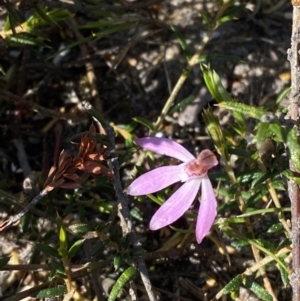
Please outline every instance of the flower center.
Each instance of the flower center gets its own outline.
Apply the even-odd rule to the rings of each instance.
[[[191,161],[187,163],[184,167],[188,177],[200,177],[205,176],[208,170],[218,164],[217,158],[216,157],[210,150],[206,149],[207,150],[203,150],[198,156],[197,159]]]
[[[206,166],[201,165],[196,159],[190,162],[185,165],[185,170],[189,177],[195,177],[204,176],[209,168]]]

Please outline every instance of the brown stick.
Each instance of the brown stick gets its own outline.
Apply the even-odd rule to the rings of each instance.
[[[120,218],[122,231],[124,236],[128,235],[132,244],[134,249],[140,249],[141,245],[137,238],[135,233],[133,227],[130,215],[128,203],[128,199],[127,195],[123,192],[119,170],[120,170],[117,156],[115,152],[115,139],[114,132],[107,122],[105,128],[107,134],[110,154],[111,159],[110,162],[111,168],[114,174],[113,183],[118,202],[118,214]],[[157,300],[154,294],[148,273],[144,258],[143,256],[137,256],[134,260],[134,264],[136,268],[139,272],[142,280],[149,299],[151,301],[155,301]]]
[[[62,114],[56,111],[49,109],[37,104],[32,101],[23,99],[23,98],[4,89],[0,88],[0,100],[3,99],[5,100],[23,105],[29,108],[34,111],[38,112],[43,115],[47,117],[55,118],[61,120],[68,120],[79,121],[87,118],[85,117],[87,116],[75,116],[68,114]]]
[[[298,103],[300,95],[300,89],[299,85],[300,77],[300,7],[300,1],[296,0],[292,0],[293,8],[293,24],[291,42],[292,40],[291,47],[288,51],[288,59],[291,64],[291,88],[289,110],[289,116],[292,121],[297,121],[298,117]],[[293,301],[300,301],[300,231],[299,233],[300,225],[300,211],[299,186],[293,181],[289,181],[288,186],[288,193],[291,201],[292,223],[292,239],[293,273],[291,277],[291,283],[293,290]],[[290,159],[290,168],[293,173],[297,173],[295,167],[292,161]]]

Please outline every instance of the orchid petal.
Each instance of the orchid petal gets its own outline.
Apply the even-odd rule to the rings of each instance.
[[[169,166],[165,166],[157,168],[146,173],[142,175],[132,182],[130,186],[127,189],[127,194],[135,196],[148,194],[156,192],[165,188],[177,182],[181,181],[182,177],[182,173],[185,173],[182,163],[181,165]]]
[[[213,188],[212,187],[211,183],[208,177],[203,177],[201,185],[202,185],[201,194],[201,201],[200,208],[198,214],[196,228],[196,238],[198,243],[200,244],[203,239],[207,234],[209,232],[212,225],[215,219],[217,212],[217,203]]]
[[[203,149],[205,150],[202,150],[200,154],[199,154],[197,158],[198,164],[199,164],[206,167],[208,169],[209,169],[217,165],[218,165],[218,161],[214,153],[208,149]]]
[[[183,162],[187,162],[195,159],[195,158],[189,151],[179,144],[175,142],[172,140],[166,138],[150,137],[146,137],[144,138],[136,139],[135,142],[142,147],[153,152],[175,158]]]
[[[162,228],[172,223],[182,216],[188,209],[194,200],[199,190],[201,180],[197,179],[194,179],[184,183],[167,201],[166,199],[165,203],[156,211],[150,222],[150,230],[156,230]]]

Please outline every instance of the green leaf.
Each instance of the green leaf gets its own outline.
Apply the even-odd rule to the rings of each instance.
[[[245,213],[238,216],[239,217],[247,217],[256,215],[260,215],[268,213],[288,212],[292,211],[291,210],[291,208],[289,207],[287,208],[272,208],[260,209],[248,212]]]
[[[278,266],[279,272],[280,270],[281,279],[284,285],[284,287],[287,287],[290,283],[290,277],[288,272],[280,266]]]
[[[276,100],[276,104],[280,104],[282,100],[286,97],[291,90],[291,87],[289,87],[285,88],[277,97]]]
[[[74,233],[75,234],[80,234],[90,232],[95,230],[91,225],[82,223],[75,223],[69,226],[70,231]]]
[[[62,263],[60,259],[59,261],[55,258],[50,258],[50,260],[48,262],[49,266],[50,266],[52,271],[54,275],[52,276],[62,278],[66,278],[66,274],[64,265]]]
[[[287,145],[289,149],[291,157],[292,160],[295,167],[298,172],[300,171],[300,148],[299,146],[297,134],[295,129],[292,129],[288,134],[287,141]]]
[[[62,296],[67,293],[66,287],[63,285],[60,285],[53,287],[45,289],[44,289],[40,291],[36,294],[36,298],[42,299],[43,298],[51,298],[59,296]]]
[[[143,221],[143,216],[141,211],[136,207],[135,206],[132,210],[131,208],[130,214],[131,216],[140,221]]]
[[[230,100],[226,101],[223,101],[218,104],[219,107],[226,109],[233,112],[237,112],[244,115],[257,119],[259,119],[264,115],[267,113],[262,109],[242,103]]]
[[[196,96],[192,95],[191,95],[186,98],[182,100],[178,103],[172,107],[171,108],[168,114],[169,115],[171,115],[177,111],[181,110],[179,109],[184,109],[187,105],[193,102],[196,98]]]
[[[86,37],[75,42],[68,45],[69,46],[64,47],[58,51],[56,52],[52,55],[48,57],[47,56],[47,60],[49,60],[55,57],[59,54],[67,50],[74,48],[76,46],[80,45],[89,41],[93,39],[95,37],[92,35],[87,37]],[[90,113],[93,117],[94,115]],[[88,109],[87,111],[89,111]]]
[[[70,260],[73,256],[74,258],[74,256],[82,245],[84,243],[85,239],[80,239],[78,240],[72,245],[68,251],[68,257]]]
[[[74,16],[74,14],[66,10],[60,9],[57,9],[47,12],[42,11],[41,15],[38,11],[34,14],[26,21],[24,25],[28,28],[29,32],[32,28],[39,26],[45,25],[49,23],[53,24],[54,26],[58,24],[55,22],[59,22],[65,20]],[[46,16],[45,18],[43,14],[47,15]],[[52,21],[48,21],[48,19],[50,20]],[[54,24],[53,23],[50,22],[54,22]]]
[[[132,22],[127,22],[122,24],[113,26],[110,28],[106,30],[104,30],[95,34],[96,37],[98,38],[102,38],[109,35],[132,27]]]
[[[136,273],[136,269],[134,267],[130,267],[124,271],[118,279],[114,285],[111,291],[109,296],[108,301],[115,301],[119,293],[129,280],[130,280],[134,277]]]
[[[102,115],[96,110],[95,109],[95,108],[87,106],[85,108],[87,112],[102,124],[105,124],[105,120],[106,121]]]
[[[273,299],[273,297],[261,286],[252,280],[248,278],[247,278],[243,280],[243,284],[248,288],[255,294],[259,297],[259,300],[268,301],[272,301]]]
[[[11,46],[16,45],[14,46],[26,45],[41,46],[45,46],[45,44],[38,38],[28,34],[24,33],[20,33],[12,36],[7,36],[6,39],[7,42],[12,44]]]
[[[144,118],[140,117],[133,117],[132,120],[134,120],[134,121],[143,125],[147,127],[150,131],[154,131],[154,125],[150,122]]]
[[[101,201],[97,202],[98,208],[100,212],[104,213],[109,214],[113,211],[114,207],[112,204],[107,203],[106,199],[105,201]]]
[[[36,245],[36,249],[37,249],[47,254],[56,258],[60,258],[61,257],[58,251],[54,248],[50,246],[45,244],[41,244],[37,243]]]
[[[188,61],[191,57],[191,53],[188,45],[185,39],[181,33],[178,28],[172,25],[170,25],[170,26],[172,30],[175,34],[177,38],[178,39],[182,49],[183,49],[185,55]]]
[[[267,231],[267,233],[275,233],[283,230],[284,229],[282,224],[280,223],[275,223],[277,224],[273,224]]]
[[[44,8],[40,5],[39,4],[35,4],[34,6],[36,10],[36,12],[43,21],[47,24],[47,23],[51,24],[55,26],[59,26],[58,25],[53,19],[50,14],[47,13],[45,9],[46,8]]]
[[[249,245],[247,242],[239,240],[233,240],[230,244],[232,247],[237,248],[241,248],[245,246]]]
[[[238,182],[241,183],[253,183],[251,182],[263,176],[265,174],[261,172],[259,172],[249,171],[249,172],[242,174],[237,177]]]
[[[214,27],[212,22],[207,14],[202,10],[199,12],[202,17],[204,20],[208,28],[212,28]]]
[[[121,262],[121,258],[120,254],[117,254],[114,256],[113,263],[115,271],[117,271],[119,269]]]
[[[265,182],[268,179],[272,178],[274,176],[274,172],[265,172],[267,173],[262,173],[261,176],[260,176],[253,180],[252,185],[253,186],[255,186]]]
[[[0,260],[0,269],[4,266],[9,262],[10,258],[9,256],[5,257],[1,257]]]
[[[241,234],[232,228],[226,225],[220,225],[220,227],[225,233],[231,237],[234,237],[241,240],[245,241],[259,249],[259,250],[273,258],[281,267],[287,271],[287,268],[284,262],[279,258],[275,255],[269,250],[260,244],[262,243],[258,241],[247,237]]]
[[[238,291],[240,287],[242,284],[243,278],[241,274],[240,274],[235,277],[227,284],[225,286],[223,289],[223,293],[226,294],[228,294],[234,291]]]
[[[63,225],[61,221],[60,220],[59,235],[59,244],[60,246],[58,250],[62,257],[66,256],[67,254],[67,235]]]
[[[8,17],[5,24],[4,29],[4,30],[8,30],[11,29],[14,34],[16,34],[15,29],[15,25],[20,23],[18,14],[15,9],[13,5],[9,3],[5,3],[4,5],[8,13]]]
[[[210,107],[207,108],[209,109],[204,110],[203,115],[203,116],[207,129],[213,140],[216,148],[218,152],[224,159],[227,163],[229,160],[229,158],[227,150],[226,140],[224,136],[224,132],[221,127],[220,124],[218,117],[216,116],[215,115]]]
[[[208,66],[202,63],[203,64],[200,64],[203,74],[204,80],[209,91],[214,98],[218,103],[232,101],[232,98],[226,90],[223,85],[220,78],[217,73]]]
[[[102,21],[95,21],[87,22],[86,24],[78,26],[76,26],[73,28],[80,29],[93,29],[91,28],[99,29],[103,27],[109,27],[113,25],[120,24],[122,22],[123,25],[124,21],[120,21],[120,22],[113,20],[104,21],[100,20]]]
[[[226,218],[226,221],[229,225],[229,223],[232,224],[239,224],[244,223],[246,222],[245,218],[241,217],[239,217],[235,216],[237,217],[232,217]]]

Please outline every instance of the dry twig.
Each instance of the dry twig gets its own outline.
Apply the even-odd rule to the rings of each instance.
[[[122,231],[124,236],[128,235],[132,244],[134,248],[139,249],[141,244],[138,241],[135,233],[133,227],[128,206],[128,197],[123,192],[121,181],[119,173],[119,164],[117,156],[115,152],[115,144],[114,133],[111,127],[106,123],[104,127],[106,131],[108,140],[110,156],[110,160],[112,170],[114,174],[113,184],[118,201],[119,202],[118,207],[119,215],[121,222]],[[147,293],[150,301],[154,301],[156,300],[149,277],[144,258],[141,256],[137,256],[135,259],[135,267],[139,272]]]
[[[293,6],[293,24],[291,41],[292,41],[291,47],[288,51],[288,59],[291,65],[291,88],[289,110],[289,116],[292,121],[297,121],[299,117],[299,113],[298,112],[299,108],[298,104],[300,91],[299,83],[300,79],[300,56],[299,52],[300,46],[300,1],[294,0],[292,2]],[[299,186],[294,181],[290,180],[288,184],[288,192],[291,203],[292,221],[292,243],[293,247],[292,251],[293,257],[293,273],[291,279],[291,283],[293,290],[293,301],[300,301],[300,248],[300,203]],[[293,162],[290,159],[290,170],[296,175],[298,174]]]

